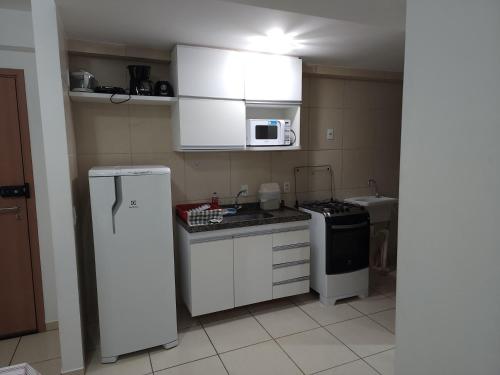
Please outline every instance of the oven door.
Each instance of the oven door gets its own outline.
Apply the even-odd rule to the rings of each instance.
[[[352,272],[369,267],[369,261],[370,222],[368,215],[364,216],[343,217],[338,220],[327,220],[326,225],[326,274],[331,275]]]
[[[274,146],[283,145],[284,139],[283,140],[284,131],[283,125],[278,122],[277,124],[270,125],[265,122],[256,122],[251,124],[251,128],[250,135],[251,135],[250,144],[252,146]]]

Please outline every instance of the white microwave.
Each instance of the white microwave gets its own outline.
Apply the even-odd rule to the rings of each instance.
[[[247,119],[247,146],[287,146],[291,145],[291,133],[292,133],[290,120],[284,119]]]

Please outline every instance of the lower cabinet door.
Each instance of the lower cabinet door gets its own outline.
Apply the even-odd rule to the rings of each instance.
[[[234,307],[233,266],[233,239],[222,240],[191,244],[191,287],[192,315],[195,316],[232,308]]]
[[[273,281],[272,254],[272,234],[264,235],[236,238],[234,240],[234,280],[235,306],[239,306],[251,304],[272,299],[273,295],[273,291],[272,287]]]

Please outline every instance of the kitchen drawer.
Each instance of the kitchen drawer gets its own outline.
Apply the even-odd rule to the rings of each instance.
[[[294,279],[302,277],[309,276],[310,272],[310,266],[309,262],[305,263],[293,263],[289,265],[284,266],[280,266],[273,269],[273,283]]]
[[[301,280],[295,281],[289,283],[285,283],[277,285],[273,285],[273,299],[281,298],[290,296],[300,294],[308,293],[310,288],[310,283],[309,279],[305,280]]]
[[[273,247],[290,245],[294,244],[303,243],[309,243],[310,239],[309,234],[309,229],[302,229],[304,230],[291,231],[279,232],[273,234]]]
[[[310,246],[302,246],[304,247],[287,248],[283,249],[273,250],[273,265],[279,264],[299,261],[306,260],[310,259]]]

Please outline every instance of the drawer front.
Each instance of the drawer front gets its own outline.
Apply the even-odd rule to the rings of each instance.
[[[273,234],[273,247],[290,245],[294,244],[303,243],[309,243],[310,239],[309,234],[309,229],[302,229],[304,230],[291,231],[279,232]]]
[[[279,264],[299,261],[306,260],[310,259],[310,246],[306,246],[302,247],[292,248],[287,249],[273,250],[273,265]]]
[[[310,272],[310,263],[302,263],[300,264],[295,264],[284,267],[274,268],[273,271],[273,283],[294,279],[302,277],[309,276]]]
[[[273,288],[273,299],[281,298],[299,294],[309,293],[310,284],[309,280],[298,281],[284,284],[274,285]]]

